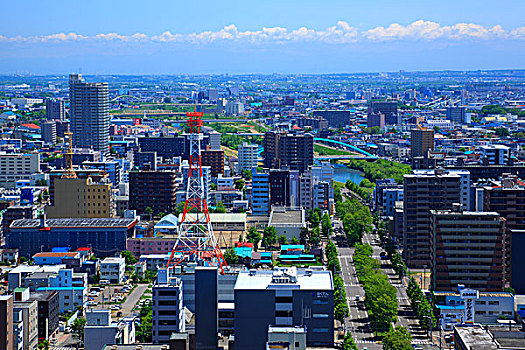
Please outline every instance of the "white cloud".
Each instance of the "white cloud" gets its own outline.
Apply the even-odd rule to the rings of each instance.
[[[329,44],[345,44],[357,42],[374,42],[407,40],[418,41],[451,40],[457,41],[464,40],[516,39],[525,41],[525,26],[508,31],[499,25],[488,27],[472,23],[459,23],[449,26],[442,26],[438,23],[430,21],[419,20],[407,25],[393,23],[386,27],[380,26],[369,29],[360,29],[342,21],[338,21],[335,26],[320,30],[304,27],[291,30],[283,27],[264,27],[258,30],[252,30],[241,31],[233,24],[216,31],[206,31],[188,34],[165,32],[158,35],[149,36],[143,33],[136,33],[132,35],[127,35],[115,33],[102,33],[91,36],[86,36],[74,33],[59,33],[41,36],[15,37],[0,36],[0,42],[58,42],[89,41],[181,43],[206,44],[216,42],[276,43],[293,42],[319,42]]]

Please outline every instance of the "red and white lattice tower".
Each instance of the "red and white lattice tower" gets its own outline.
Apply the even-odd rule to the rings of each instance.
[[[178,238],[168,261],[167,267],[175,266],[185,261],[192,261],[203,262],[213,266],[218,266],[222,273],[226,263],[213,232],[206,201],[201,161],[201,150],[200,145],[204,135],[200,132],[203,124],[201,117],[203,116],[203,112],[187,112],[188,119],[187,124],[190,129],[190,134],[188,134],[189,144],[189,168],[186,191],[186,199],[183,213],[179,228]]]

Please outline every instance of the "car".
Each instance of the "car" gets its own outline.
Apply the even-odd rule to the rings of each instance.
[[[103,280],[100,280],[100,285],[109,285],[110,283],[110,281],[105,279],[101,279]]]
[[[412,344],[413,349],[416,350],[424,350],[423,347],[420,346],[416,344]]]
[[[90,301],[86,304],[89,306],[94,306],[98,305],[98,302],[94,301]]]
[[[445,342],[450,343],[453,341],[453,336],[452,334],[448,334],[450,335],[446,335],[445,338],[444,336]]]
[[[360,295],[355,295],[355,301],[358,302],[359,302],[361,298]]]
[[[118,305],[111,305],[110,308],[112,310],[120,310],[120,306]]]

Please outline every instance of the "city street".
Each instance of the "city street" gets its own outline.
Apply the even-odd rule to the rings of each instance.
[[[374,336],[368,317],[364,301],[364,291],[358,280],[352,258],[354,248],[338,247],[339,260],[341,265],[343,279],[347,296],[347,301],[349,309],[349,316],[345,321],[345,329],[351,333],[360,349],[382,349],[382,346]],[[363,237],[363,243],[370,244],[373,248],[373,257],[381,261],[381,266],[383,271],[388,276],[391,283],[397,290],[398,306],[398,321],[396,325],[406,327],[413,336],[412,344],[419,346],[424,349],[438,349],[438,347],[431,344],[425,330],[420,329],[417,319],[413,313],[407,293],[406,288],[408,281],[406,277],[401,281],[392,268],[389,260],[385,259],[381,259],[381,254],[384,250],[380,246],[379,236],[371,233],[366,233]],[[334,225],[336,230],[343,225],[338,220],[334,220]],[[356,300],[359,295],[359,301]]]

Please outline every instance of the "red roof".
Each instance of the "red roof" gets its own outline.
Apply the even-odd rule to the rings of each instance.
[[[235,242],[235,247],[248,247],[252,248],[254,247],[253,243],[247,242]]]
[[[37,125],[33,123],[28,123],[30,124],[20,124],[23,126],[27,128],[34,129],[39,129],[41,128]]]
[[[91,251],[91,248],[87,247],[81,247],[76,250],[77,251]]]

